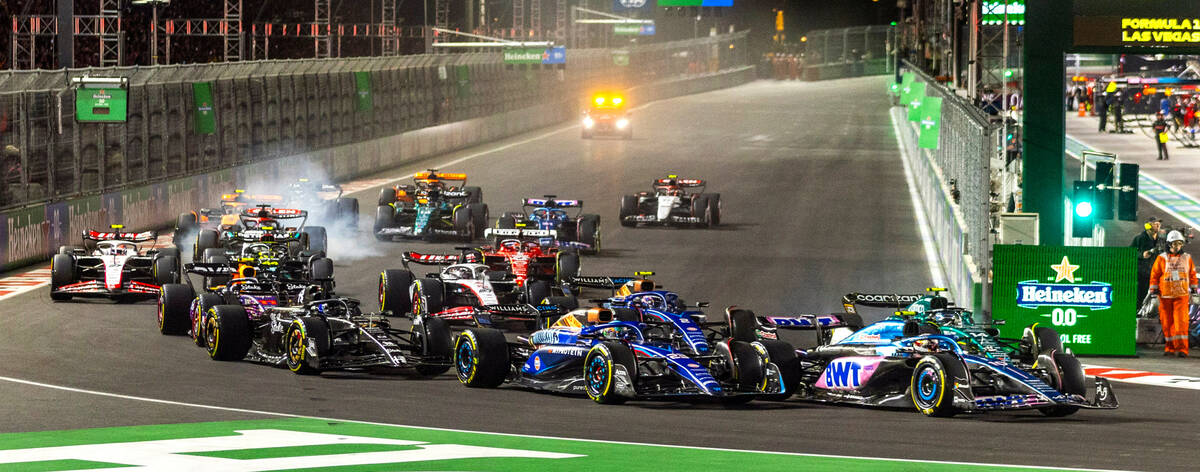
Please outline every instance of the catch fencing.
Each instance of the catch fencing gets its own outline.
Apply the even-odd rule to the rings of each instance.
[[[616,62],[613,51],[605,49],[569,50],[566,67],[505,65],[498,53],[451,54],[316,60],[260,61],[215,64],[0,72],[0,209],[106,192],[403,133],[407,131],[503,113],[542,104],[575,100],[592,86],[624,87],[744,64],[745,33],[729,35],[632,47]],[[114,124],[76,123],[74,95],[68,84],[72,76],[128,77],[128,121]],[[215,128],[211,134],[197,133],[196,109],[207,106],[215,113]],[[370,106],[359,104],[360,85],[356,83],[356,72],[369,74]],[[212,104],[196,103],[193,83],[210,82]],[[616,65],[628,56],[628,66]]]
[[[937,150],[918,148],[919,131],[916,124],[909,121],[902,107],[894,110],[901,135],[898,139],[906,149],[922,208],[928,219],[937,257],[949,285],[961,307],[986,308],[984,280],[990,269],[992,214],[992,193],[996,192],[992,182],[992,163],[999,150],[1001,132],[998,123],[991,123],[985,114],[966,99],[955,94],[909,63],[903,62],[905,69],[914,73],[914,83],[925,83],[925,96],[942,98],[941,123]]]
[[[803,74],[805,80],[822,80],[887,74],[895,71],[894,58],[891,52],[895,44],[895,28],[887,25],[873,25],[849,28],[812,31],[806,34]]]

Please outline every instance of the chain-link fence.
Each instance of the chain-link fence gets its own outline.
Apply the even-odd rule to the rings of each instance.
[[[114,190],[393,135],[430,126],[488,116],[541,104],[576,100],[593,87],[627,87],[676,76],[706,72],[745,64],[745,33],[639,46],[623,51],[595,49],[569,51],[567,67],[506,65],[498,53],[451,54],[317,60],[261,61],[219,64],[2,72],[0,78],[0,209]],[[68,85],[72,77],[128,77],[127,120],[121,124],[76,123],[74,94]],[[213,133],[197,132],[197,107],[210,107],[215,116]],[[371,106],[361,106],[355,72],[369,74]],[[193,83],[210,82],[212,104],[197,104]]]
[[[894,71],[894,61],[891,53],[895,44],[895,28],[887,25],[875,25],[849,28],[812,31],[806,34],[806,45],[803,62],[803,75],[805,80],[819,80],[887,74]]]
[[[914,73],[914,83],[925,83],[925,96],[942,98],[938,145],[936,149],[918,148],[918,132],[915,125],[905,119],[900,122],[901,141],[910,157],[921,205],[928,218],[942,268],[960,303],[964,306],[977,306],[983,301],[980,289],[990,263],[991,196],[995,191],[991,176],[991,164],[999,149],[1000,133],[999,124],[989,121],[986,115],[968,100],[956,95],[905,61],[904,68]]]

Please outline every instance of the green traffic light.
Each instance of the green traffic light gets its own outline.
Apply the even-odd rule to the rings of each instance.
[[[1091,216],[1093,210],[1091,202],[1084,201],[1082,202],[1078,202],[1075,206],[1075,211],[1076,215],[1082,218],[1087,218]]]

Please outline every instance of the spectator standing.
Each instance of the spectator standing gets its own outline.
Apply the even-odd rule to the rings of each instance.
[[[1114,96],[1112,108],[1113,113],[1114,129],[1114,133],[1124,133],[1125,131],[1123,117],[1123,113],[1124,99],[1122,91],[1117,91]]]
[[[1099,132],[1106,132],[1109,103],[1109,95],[1106,93],[1102,93],[1098,98],[1096,102],[1097,110],[1099,117]]]
[[[1161,221],[1155,217],[1149,217],[1144,226],[1145,230],[1137,234],[1133,239],[1131,245],[1137,252],[1137,299],[1140,303],[1145,299],[1148,289],[1153,265],[1158,255],[1163,252],[1164,246],[1161,230]]]
[[[1167,148],[1168,136],[1167,131],[1168,125],[1164,118],[1164,113],[1160,111],[1157,113],[1157,117],[1152,126],[1155,133],[1155,139],[1157,144],[1158,156],[1158,160],[1168,160],[1169,156]]]
[[[1169,252],[1160,254],[1156,259],[1152,268],[1150,292],[1159,294],[1160,321],[1165,341],[1164,356],[1176,355],[1180,357],[1188,357],[1188,335],[1190,295],[1196,291],[1198,283],[1195,267],[1190,255],[1182,251],[1185,241],[1180,231],[1171,231],[1167,237]]]

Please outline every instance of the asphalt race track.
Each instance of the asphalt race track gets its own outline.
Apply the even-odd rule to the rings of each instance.
[[[810,83],[757,82],[743,87],[655,103],[634,112],[635,140],[580,140],[578,127],[554,128],[380,174],[393,177],[475,155],[443,170],[469,173],[471,184],[481,186],[493,217],[518,206],[521,197],[549,194],[585,200],[585,210],[602,215],[603,255],[583,259],[585,274],[628,275],[637,270],[654,270],[658,281],[694,301],[711,301],[710,316],[721,317],[724,306],[738,304],[763,312],[826,312],[838,309],[840,295],[852,291],[917,292],[930,284],[930,273],[887,108],[884,77]],[[1122,407],[1115,411],[1084,411],[1061,420],[1027,412],[931,419],[914,412],[842,407],[799,402],[755,403],[731,410],[718,405],[633,402],[624,406],[600,406],[584,398],[532,393],[516,389],[468,390],[449,374],[430,380],[345,374],[304,377],[256,364],[213,362],[186,338],[159,335],[153,305],[95,302],[51,303],[46,288],[0,302],[0,377],[170,401],[335,418],[482,431],[772,451],[1042,466],[1164,470],[1192,470],[1199,421],[1195,391],[1114,383]],[[99,396],[0,380],[0,433],[93,427],[264,418],[260,415]],[[710,180],[709,190],[723,193],[723,227],[711,230],[624,228],[616,223],[619,194],[649,189],[651,179],[670,173]],[[333,248],[357,246],[358,257],[350,260],[334,252],[339,293],[374,301],[379,271],[398,267],[401,250],[448,251],[454,244],[378,243],[365,234],[360,241],[336,241]],[[359,193],[364,229],[373,217],[377,187]]]

